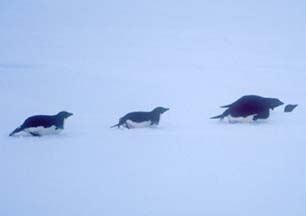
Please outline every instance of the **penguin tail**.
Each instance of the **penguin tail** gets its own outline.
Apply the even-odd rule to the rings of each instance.
[[[10,136],[13,136],[14,134],[22,131],[23,129],[20,127],[17,128],[12,132],[8,135]]]
[[[227,105],[221,106],[219,107],[221,108],[227,108],[231,107],[232,104]]]
[[[119,127],[125,123],[125,122],[124,118],[120,118],[119,121],[119,123],[112,126],[110,127],[112,128],[116,127],[121,128]]]
[[[119,123],[117,124],[116,124],[110,127],[111,128],[118,127],[119,129],[120,125]]]
[[[212,119],[222,119],[226,116],[223,114],[209,118]]]

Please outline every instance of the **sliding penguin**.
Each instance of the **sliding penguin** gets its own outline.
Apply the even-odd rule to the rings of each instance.
[[[299,105],[297,104],[289,104],[285,106],[284,111],[285,112],[291,112]]]
[[[229,116],[236,118],[241,117],[245,118],[251,116],[253,116],[253,121],[255,121],[259,119],[266,119],[269,117],[270,113],[270,109],[273,109],[272,110],[277,107],[284,104],[283,102],[276,98],[268,98],[255,95],[248,95],[240,98],[236,101],[229,105],[223,106],[220,108],[227,108],[223,113],[223,114],[210,118],[213,119],[222,119]]]
[[[15,134],[23,131],[28,133],[32,135],[33,136],[40,136],[50,134],[56,134],[64,129],[64,120],[74,114],[64,111],[62,111],[55,115],[38,115],[27,118],[22,125],[14,130],[9,136],[13,136]]]
[[[169,108],[159,107],[157,107],[150,112],[132,112],[127,114],[121,118],[120,117],[119,123],[110,128],[124,126],[129,129],[131,128],[140,127],[147,127],[155,125],[158,125],[160,120],[160,115],[169,110]]]

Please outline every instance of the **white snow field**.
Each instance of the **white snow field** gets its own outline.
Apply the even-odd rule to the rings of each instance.
[[[2,0],[0,4],[0,99],[0,216],[230,216],[306,216],[306,65],[305,56],[306,52],[305,1],[280,0],[234,1],[168,0],[142,1],[138,0],[120,1],[63,1],[57,0],[33,1]],[[287,103],[298,103],[299,107],[291,113],[283,113],[283,106],[274,110],[267,121],[256,123],[243,123],[231,124],[208,119],[224,111],[219,106],[227,104],[246,94],[255,94],[278,98]],[[9,133],[22,123],[27,117],[37,114],[54,114],[63,110],[75,113],[67,120],[64,132],[56,136],[33,137],[29,136],[9,137]],[[118,122],[118,118],[131,111],[149,111],[158,105],[172,108],[163,115],[159,127],[129,130],[109,127]]]

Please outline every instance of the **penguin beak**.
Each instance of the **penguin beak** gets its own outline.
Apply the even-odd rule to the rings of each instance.
[[[67,118],[73,115],[73,113],[68,113],[68,114]]]
[[[284,105],[284,102],[280,101],[279,105],[277,106],[281,106]],[[276,108],[275,106],[274,108]]]
[[[165,112],[169,110],[171,109],[169,108],[165,108],[165,109],[164,113]]]
[[[284,104],[281,100],[279,103],[271,108],[273,111],[276,107],[280,106],[284,105]]]

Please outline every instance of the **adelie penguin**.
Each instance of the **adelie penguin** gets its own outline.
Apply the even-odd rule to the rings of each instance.
[[[127,114],[121,118],[120,119],[118,124],[111,126],[113,127],[110,128],[123,126],[129,129],[133,128],[142,127],[149,127],[154,125],[158,125],[160,121],[160,115],[169,110],[169,108],[160,107],[156,107],[156,108],[149,112],[132,112]]]
[[[236,101],[231,104],[224,106],[220,107],[222,108],[226,108],[226,110],[220,115],[210,118],[213,119],[222,119],[226,117],[230,117],[237,118],[241,117],[245,118],[251,116],[252,116],[252,120],[255,121],[259,119],[266,119],[269,117],[270,113],[270,109],[273,109],[272,110],[277,107],[284,104],[283,102],[276,98],[271,98],[263,97],[255,95],[248,95],[240,98]]]
[[[11,133],[10,132],[9,136],[12,136],[17,133],[21,132],[25,132],[30,134],[33,136],[39,136],[51,134],[56,134],[63,130],[64,128],[64,121],[69,117],[73,115],[74,114],[64,111],[62,111],[55,115],[38,115],[27,118],[21,126],[17,128]]]
[[[284,111],[285,112],[291,112],[299,105],[295,104],[289,104],[285,106]]]

